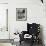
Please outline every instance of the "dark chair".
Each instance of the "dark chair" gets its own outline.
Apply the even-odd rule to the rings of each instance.
[[[35,43],[33,42],[38,42],[39,44],[39,38],[40,28],[40,24],[33,23],[31,24],[27,23],[27,31],[22,31],[22,34],[18,35],[20,36],[20,45],[23,40],[24,42],[24,35],[27,34],[32,35],[32,38],[28,41],[31,41],[31,44]]]

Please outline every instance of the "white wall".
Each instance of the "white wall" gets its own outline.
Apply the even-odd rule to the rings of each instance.
[[[8,5],[7,4],[5,5],[5,4],[0,4],[0,27],[3,27],[6,23],[5,23],[6,22],[5,20],[7,19],[5,17],[6,17],[6,11],[5,11],[8,8]],[[8,39],[9,38],[9,32],[6,31],[3,31],[3,32],[0,31],[0,39]],[[0,43],[0,46],[12,46],[11,43]],[[0,0],[0,3],[8,3],[8,0]],[[3,21],[3,23],[1,24],[1,21]],[[3,18],[1,18],[1,14]],[[2,19],[5,18],[4,21]],[[4,21],[5,21],[5,22]],[[3,24],[3,25],[2,24]],[[2,26],[1,25],[2,25]]]
[[[26,24],[28,21],[29,23],[36,22],[36,23],[40,23],[43,26],[43,34],[44,34],[44,39],[46,43],[46,36],[45,35],[46,35],[46,16],[45,16],[45,4],[43,5],[40,0],[9,0],[9,16],[8,17],[10,18],[8,20],[9,20],[9,30],[11,32],[11,36],[12,36],[13,33],[15,32],[17,29],[18,31],[26,30],[27,29],[26,26],[28,25]],[[27,8],[27,21],[16,21],[16,8]],[[2,2],[6,2],[7,4],[8,0],[0,0],[0,3],[2,3]],[[44,1],[45,2],[45,0]],[[12,38],[12,37],[11,37]],[[1,45],[2,46],[2,45]],[[4,46],[4,45],[3,46]]]
[[[11,36],[13,35],[13,34],[17,29],[19,32],[23,30],[25,30],[28,29],[26,27],[27,26],[27,22],[29,23],[33,23],[33,22],[40,23],[43,26],[43,35],[44,35],[44,40],[46,41],[45,33],[46,34],[46,16],[45,16],[45,4],[43,5],[40,0],[9,0],[9,30],[11,33],[10,32]],[[16,21],[16,8],[27,8],[27,21]],[[11,37],[12,38],[12,37]]]
[[[0,3],[8,3],[8,0],[0,0]]]

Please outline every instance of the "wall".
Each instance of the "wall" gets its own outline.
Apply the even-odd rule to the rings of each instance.
[[[8,0],[0,0],[0,3],[8,3]]]
[[[46,41],[46,36],[45,38],[46,30],[46,22],[45,9],[45,4],[42,4],[40,0],[10,0],[9,3],[9,31],[11,32],[10,35],[11,36],[12,36],[15,31],[18,30],[20,33],[23,29],[24,30],[28,29],[26,27],[28,22],[29,23],[34,23],[32,22],[40,23],[42,26],[44,39],[45,43]],[[27,21],[16,21],[16,8],[27,8]],[[11,37],[11,38],[12,38],[13,37]]]
[[[8,3],[8,0],[0,0],[0,21],[3,21],[3,23],[0,22],[0,27],[3,27],[6,23],[5,23],[6,21],[5,22],[2,20],[3,18],[1,18],[1,15],[2,15],[2,17],[4,17],[6,19],[5,16],[6,16],[6,11],[5,11],[8,8],[8,5],[7,4],[5,5],[5,4],[1,4],[1,3]],[[8,39],[9,38],[9,32],[3,31],[3,32],[0,31],[0,39]],[[11,43],[0,43],[0,46],[12,46]],[[3,24],[3,25],[2,24]],[[1,26],[2,25],[2,26]]]
[[[42,4],[40,0],[9,0],[9,15],[8,13],[9,17],[8,15],[9,20],[8,18],[9,22],[8,21],[9,25],[8,23],[9,27],[9,29],[8,29],[10,33],[11,31],[10,36],[12,36],[14,32],[17,30],[20,32],[23,30],[24,30],[28,29],[26,28],[27,24],[26,25],[27,22],[32,23],[33,22],[40,23],[41,24],[43,28],[43,32],[45,44],[46,44],[46,35],[45,37],[46,31],[46,21],[45,10],[45,6],[46,6],[44,2],[44,5]],[[16,21],[16,8],[27,8],[27,21]],[[2,2],[8,2],[8,0],[0,0],[0,4]],[[11,39],[12,38],[14,37],[11,37]],[[45,0],[44,1],[45,3]],[[2,45],[1,44],[1,46],[2,46]],[[3,44],[3,46],[4,46],[4,45]]]

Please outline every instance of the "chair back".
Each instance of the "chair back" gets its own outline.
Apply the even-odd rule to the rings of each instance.
[[[35,35],[39,34],[40,30],[40,24],[33,23],[31,24],[27,23],[27,28],[28,32],[30,35],[34,34]]]

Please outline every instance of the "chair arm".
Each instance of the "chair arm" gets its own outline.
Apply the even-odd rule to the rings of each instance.
[[[29,33],[26,31],[22,31],[23,36],[24,35]]]
[[[27,34],[27,31],[22,31],[20,35],[19,33],[20,41],[23,41],[24,39],[24,35]]]

